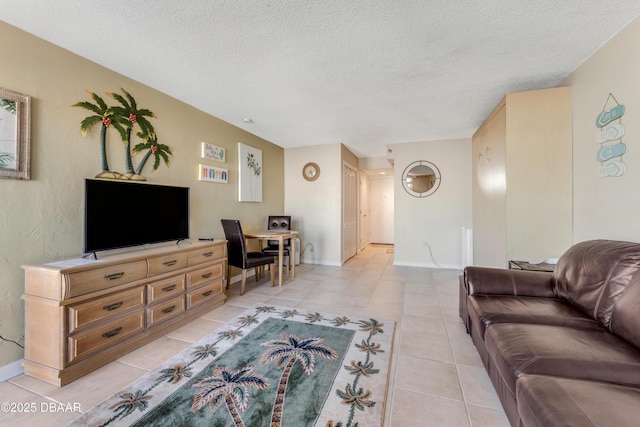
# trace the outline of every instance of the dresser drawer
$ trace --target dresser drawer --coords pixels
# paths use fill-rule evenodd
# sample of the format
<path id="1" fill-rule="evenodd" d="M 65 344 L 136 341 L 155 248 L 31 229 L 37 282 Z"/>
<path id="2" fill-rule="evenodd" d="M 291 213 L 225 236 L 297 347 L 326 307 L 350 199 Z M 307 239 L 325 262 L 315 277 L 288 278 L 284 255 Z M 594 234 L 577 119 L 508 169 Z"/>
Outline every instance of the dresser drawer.
<path id="1" fill-rule="evenodd" d="M 214 280 L 223 277 L 223 263 L 219 262 L 197 270 L 187 273 L 187 289 L 195 287 L 200 285 Z"/>
<path id="2" fill-rule="evenodd" d="M 69 274 L 66 278 L 67 282 L 67 298 L 73 297 L 131 282 L 145 278 L 147 275 L 147 263 L 145 259 L 137 261 L 87 270 Z"/>
<path id="3" fill-rule="evenodd" d="M 103 320 L 115 317 L 121 314 L 134 309 L 143 307 L 145 304 L 145 297 L 144 286 L 140 286 L 132 289 L 74 305 L 68 306 L 69 324 L 70 334 L 82 328 Z"/>
<path id="4" fill-rule="evenodd" d="M 68 338 L 68 361 L 71 363 L 108 345 L 112 345 L 123 340 L 132 335 L 142 331 L 144 328 L 144 310 L 138 310 L 138 311 L 110 322 L 100 327 L 95 328 L 73 335 Z"/>
<path id="5" fill-rule="evenodd" d="M 187 308 L 190 309 L 195 306 L 206 302 L 210 300 L 214 299 L 223 293 L 223 280 L 217 280 L 215 282 L 197 289 L 187 292 Z"/>
<path id="6" fill-rule="evenodd" d="M 168 319 L 184 312 L 185 310 L 185 299 L 184 295 L 181 295 L 161 303 L 148 308 L 147 311 L 148 319 L 148 327 L 161 321 Z"/>
<path id="7" fill-rule="evenodd" d="M 184 292 L 185 288 L 185 277 L 184 273 L 179 275 L 175 276 L 152 283 L 147 285 L 148 291 L 148 303 L 150 304 L 167 297 L 176 295 Z"/>
<path id="8" fill-rule="evenodd" d="M 187 254 L 183 252 L 184 253 L 175 253 L 167 255 L 149 258 L 148 260 L 149 264 L 149 276 L 153 276 L 187 267 Z"/>
<path id="9" fill-rule="evenodd" d="M 219 244 L 221 245 L 207 247 L 188 251 L 187 253 L 188 259 L 188 265 L 191 266 L 203 263 L 224 257 L 226 250 L 226 244 Z"/>

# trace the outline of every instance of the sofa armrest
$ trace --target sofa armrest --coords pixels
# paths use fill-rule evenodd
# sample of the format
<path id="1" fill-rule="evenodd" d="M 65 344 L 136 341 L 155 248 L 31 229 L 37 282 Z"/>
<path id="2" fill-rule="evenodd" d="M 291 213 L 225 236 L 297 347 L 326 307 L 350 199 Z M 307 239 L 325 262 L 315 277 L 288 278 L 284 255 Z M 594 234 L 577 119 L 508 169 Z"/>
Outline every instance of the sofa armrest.
<path id="1" fill-rule="evenodd" d="M 553 278 L 553 273 L 521 270 L 512 270 L 495 268 L 467 266 L 464 270 L 464 275 L 465 287 L 468 295 L 504 295 L 525 296 L 548 297 L 556 297 L 555 290 L 555 284 Z"/>

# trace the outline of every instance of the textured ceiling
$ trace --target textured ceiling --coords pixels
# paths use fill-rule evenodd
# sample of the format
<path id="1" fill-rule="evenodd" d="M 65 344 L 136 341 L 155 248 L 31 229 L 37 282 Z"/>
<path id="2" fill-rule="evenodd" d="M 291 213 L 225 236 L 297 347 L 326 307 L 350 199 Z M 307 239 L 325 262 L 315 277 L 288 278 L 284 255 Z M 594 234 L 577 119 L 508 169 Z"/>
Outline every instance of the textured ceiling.
<path id="1" fill-rule="evenodd" d="M 640 0 L 324 0 L 320 1 L 284 0 L 113 0 L 106 2 L 79 0 L 0 0 L 1 20 L 156 89 L 281 146 L 292 147 L 342 142 L 360 157 L 383 157 L 387 144 L 469 137 L 506 92 L 544 88 L 556 85 L 640 13 Z"/>

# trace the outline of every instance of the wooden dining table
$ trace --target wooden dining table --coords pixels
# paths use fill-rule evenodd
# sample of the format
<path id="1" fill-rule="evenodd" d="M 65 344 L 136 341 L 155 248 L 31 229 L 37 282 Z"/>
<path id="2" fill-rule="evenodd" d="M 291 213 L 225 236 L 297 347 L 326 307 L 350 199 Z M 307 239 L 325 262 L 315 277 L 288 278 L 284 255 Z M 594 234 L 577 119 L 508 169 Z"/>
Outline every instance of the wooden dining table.
<path id="1" fill-rule="evenodd" d="M 284 242 L 287 239 L 291 239 L 291 243 L 289 251 L 289 264 L 291 267 L 291 277 L 295 279 L 295 240 L 299 232 L 294 230 L 262 230 L 260 231 L 244 232 L 245 239 L 258 239 L 259 241 L 268 240 L 277 240 L 279 248 L 278 263 L 279 286 L 282 286 Z"/>

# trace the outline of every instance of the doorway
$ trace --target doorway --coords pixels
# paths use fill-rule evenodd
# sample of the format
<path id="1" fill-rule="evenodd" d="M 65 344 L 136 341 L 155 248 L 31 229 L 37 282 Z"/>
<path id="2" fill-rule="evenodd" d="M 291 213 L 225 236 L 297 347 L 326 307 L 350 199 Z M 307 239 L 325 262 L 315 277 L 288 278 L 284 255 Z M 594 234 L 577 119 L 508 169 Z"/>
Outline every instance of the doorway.
<path id="1" fill-rule="evenodd" d="M 386 244 L 394 244 L 394 179 L 392 175 L 388 177 L 371 177 L 370 182 L 370 200 L 371 206 L 370 229 L 370 239 L 371 243 Z"/>
<path id="2" fill-rule="evenodd" d="M 364 250 L 370 242 L 370 183 L 368 175 L 361 171 L 358 172 L 359 186 L 358 209 L 359 214 L 358 233 L 358 253 Z"/>

